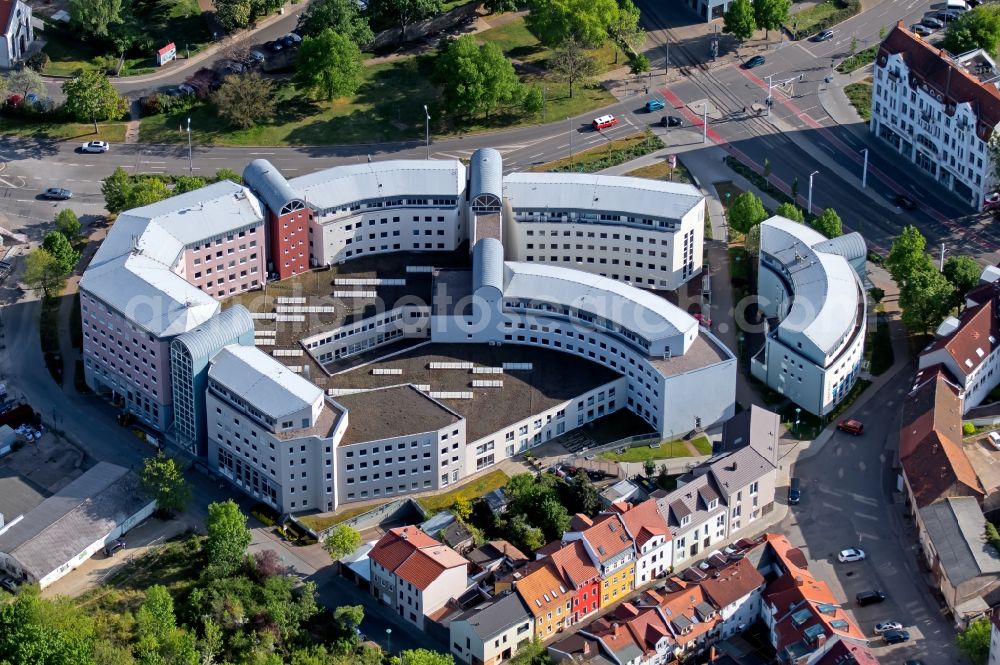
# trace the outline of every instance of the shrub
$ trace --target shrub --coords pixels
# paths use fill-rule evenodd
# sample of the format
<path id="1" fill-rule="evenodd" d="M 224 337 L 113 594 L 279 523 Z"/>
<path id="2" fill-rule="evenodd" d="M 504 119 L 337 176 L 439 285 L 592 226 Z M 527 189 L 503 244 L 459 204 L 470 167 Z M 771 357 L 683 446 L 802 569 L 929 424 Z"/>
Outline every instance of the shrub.
<path id="1" fill-rule="evenodd" d="M 964 422 L 962 426 L 963 436 L 970 436 L 975 434 L 976 430 L 975 426 L 970 422 Z"/>
<path id="2" fill-rule="evenodd" d="M 39 51 L 27 59 L 25 63 L 27 67 L 37 72 L 42 72 L 50 63 L 50 57 L 43 51 Z"/>

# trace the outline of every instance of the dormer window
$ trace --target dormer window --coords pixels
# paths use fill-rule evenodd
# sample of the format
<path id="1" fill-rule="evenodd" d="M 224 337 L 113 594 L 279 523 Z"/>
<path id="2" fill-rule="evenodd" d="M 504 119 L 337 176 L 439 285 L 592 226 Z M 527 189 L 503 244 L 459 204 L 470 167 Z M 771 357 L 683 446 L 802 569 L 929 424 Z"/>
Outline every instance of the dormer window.
<path id="1" fill-rule="evenodd" d="M 690 516 L 683 516 L 680 521 L 680 524 L 683 528 L 683 526 L 687 526 L 690 522 Z"/>
<path id="2" fill-rule="evenodd" d="M 709 502 L 708 506 L 708 510 L 712 510 L 716 508 L 718 505 L 718 501 L 717 499 L 713 499 Z"/>

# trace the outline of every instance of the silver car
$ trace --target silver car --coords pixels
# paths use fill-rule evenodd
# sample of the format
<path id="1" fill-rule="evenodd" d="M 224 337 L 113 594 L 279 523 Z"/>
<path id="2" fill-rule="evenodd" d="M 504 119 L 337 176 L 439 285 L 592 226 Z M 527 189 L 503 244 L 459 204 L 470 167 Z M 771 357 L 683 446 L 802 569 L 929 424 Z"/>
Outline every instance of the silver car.
<path id="1" fill-rule="evenodd" d="M 878 635 L 894 630 L 902 630 L 903 628 L 902 623 L 895 621 L 884 621 L 877 624 L 874 628 L 874 633 Z"/>

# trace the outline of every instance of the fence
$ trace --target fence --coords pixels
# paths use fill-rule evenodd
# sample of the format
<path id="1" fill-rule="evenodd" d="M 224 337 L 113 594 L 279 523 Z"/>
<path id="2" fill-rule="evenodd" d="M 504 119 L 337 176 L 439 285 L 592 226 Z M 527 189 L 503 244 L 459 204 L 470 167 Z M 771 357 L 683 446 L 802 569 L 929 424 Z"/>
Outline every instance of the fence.
<path id="1" fill-rule="evenodd" d="M 337 526 L 346 525 L 360 532 L 380 525 L 386 522 L 400 520 L 410 516 L 415 517 L 414 521 L 421 521 L 426 519 L 426 514 L 416 501 L 408 498 L 393 501 L 376 507 L 369 511 L 339 523 L 317 532 L 311 529 L 292 516 L 292 520 L 298 527 L 311 534 L 320 542 L 324 541 Z"/>

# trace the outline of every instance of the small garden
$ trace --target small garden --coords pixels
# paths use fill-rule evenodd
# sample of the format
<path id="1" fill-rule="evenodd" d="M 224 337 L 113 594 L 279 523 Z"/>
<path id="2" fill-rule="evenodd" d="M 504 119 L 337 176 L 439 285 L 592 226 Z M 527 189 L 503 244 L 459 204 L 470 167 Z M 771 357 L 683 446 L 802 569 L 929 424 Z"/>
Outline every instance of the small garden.
<path id="1" fill-rule="evenodd" d="M 847 74 L 874 62 L 879 46 L 875 45 L 852 55 L 837 65 L 836 71 L 843 74 Z"/>
<path id="2" fill-rule="evenodd" d="M 712 455 L 712 443 L 704 436 L 698 436 L 690 440 L 679 440 L 663 441 L 649 445 L 625 448 L 624 452 L 614 451 L 601 454 L 601 458 L 618 462 L 645 462 L 651 460 L 669 459 L 691 457 L 695 454 L 703 456 Z M 693 448 L 696 453 L 691 453 Z"/>
<path id="3" fill-rule="evenodd" d="M 867 122 L 871 119 L 872 84 L 868 81 L 864 82 L 851 83 L 844 87 L 844 92 L 850 102 L 863 120 Z"/>

